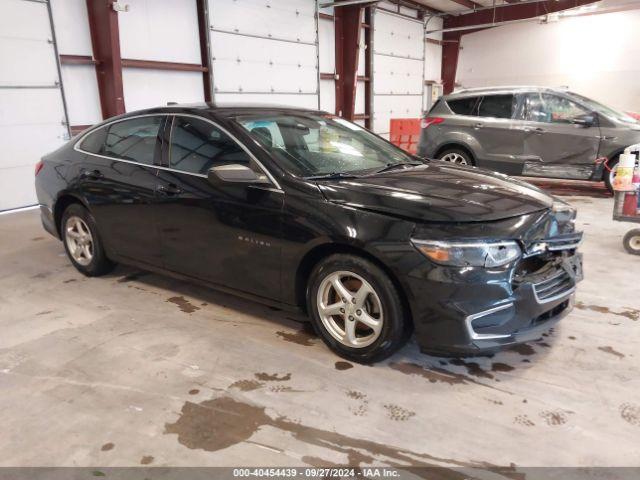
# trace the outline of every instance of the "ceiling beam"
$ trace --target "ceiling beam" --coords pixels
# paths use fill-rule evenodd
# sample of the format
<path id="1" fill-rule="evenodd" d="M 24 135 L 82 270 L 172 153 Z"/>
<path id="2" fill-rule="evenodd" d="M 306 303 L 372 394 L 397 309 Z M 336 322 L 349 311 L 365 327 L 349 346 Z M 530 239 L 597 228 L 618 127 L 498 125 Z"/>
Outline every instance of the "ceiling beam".
<path id="1" fill-rule="evenodd" d="M 454 16 L 453 15 L 445 17 L 444 22 L 444 29 L 458 27 L 477 25 L 483 25 L 537 17 L 593 3 L 598 0 L 547 0 L 535 2 L 511 4 L 497 8 L 484 9 L 476 12 Z"/>
<path id="2" fill-rule="evenodd" d="M 484 6 L 480 4 L 469 0 L 449 0 L 452 1 L 452 2 L 470 9 L 474 9 L 479 7 L 483 7 Z"/>

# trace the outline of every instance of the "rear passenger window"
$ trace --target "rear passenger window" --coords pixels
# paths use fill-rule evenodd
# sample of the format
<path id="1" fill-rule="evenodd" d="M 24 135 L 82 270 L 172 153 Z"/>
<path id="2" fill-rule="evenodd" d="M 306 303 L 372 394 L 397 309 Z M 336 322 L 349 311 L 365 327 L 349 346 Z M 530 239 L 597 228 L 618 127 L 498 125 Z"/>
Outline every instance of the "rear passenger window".
<path id="1" fill-rule="evenodd" d="M 119 121 L 98 129 L 90 134 L 82 141 L 80 148 L 87 152 L 149 165 L 153 165 L 156 150 L 159 146 L 158 138 L 160 126 L 164 116 L 148 116 Z"/>
<path id="2" fill-rule="evenodd" d="M 477 115 L 475 108 L 476 104 L 478 100 L 478 97 L 469 97 L 460 99 L 452 100 L 448 100 L 447 103 L 450 108 L 455 114 L 462 115 L 473 116 Z"/>
<path id="3" fill-rule="evenodd" d="M 224 164 L 241 164 L 250 166 L 251 158 L 233 139 L 209 122 L 191 117 L 175 116 L 171 136 L 170 159 L 171 168 L 191 173 L 204 174 L 213 166 Z"/>
<path id="4" fill-rule="evenodd" d="M 514 107 L 515 109 L 515 98 L 513 94 L 509 94 L 505 95 L 494 95 L 484 96 L 481 101 L 479 107 L 479 117 L 500 118 L 508 119 L 512 118 Z"/>

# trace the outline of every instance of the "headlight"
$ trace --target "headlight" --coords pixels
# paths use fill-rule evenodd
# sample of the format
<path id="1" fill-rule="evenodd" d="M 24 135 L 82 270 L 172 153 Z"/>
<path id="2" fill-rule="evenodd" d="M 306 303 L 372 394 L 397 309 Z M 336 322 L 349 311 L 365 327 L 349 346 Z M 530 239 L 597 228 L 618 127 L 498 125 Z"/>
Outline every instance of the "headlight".
<path id="1" fill-rule="evenodd" d="M 415 239 L 411 241 L 417 249 L 435 263 L 443 265 L 464 267 L 471 266 L 491 268 L 505 265 L 519 258 L 522 252 L 518 244 L 514 241 L 498 241 L 494 242 L 488 241 L 453 242 L 421 240 Z"/>

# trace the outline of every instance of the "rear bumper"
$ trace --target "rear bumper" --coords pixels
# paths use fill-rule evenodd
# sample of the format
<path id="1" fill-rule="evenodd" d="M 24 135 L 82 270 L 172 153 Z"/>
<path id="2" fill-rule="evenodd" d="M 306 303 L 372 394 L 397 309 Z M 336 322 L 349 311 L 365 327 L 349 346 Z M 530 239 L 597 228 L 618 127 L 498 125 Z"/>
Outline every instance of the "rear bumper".
<path id="1" fill-rule="evenodd" d="M 55 237 L 59 239 L 60 238 L 55 222 L 54 216 L 52 211 L 47 205 L 39 204 L 40 211 L 41 223 L 46 231 Z"/>
<path id="2" fill-rule="evenodd" d="M 455 354 L 469 355 L 490 353 L 502 348 L 540 338 L 543 332 L 551 328 L 569 313 L 573 307 L 577 282 L 582 278 L 582 256 L 577 253 L 563 254 L 562 261 L 527 281 L 515 283 L 513 279 L 515 266 L 508 270 L 494 271 L 479 268 L 455 269 L 448 267 L 434 267 L 424 276 L 412 275 L 410 282 L 413 297 L 412 310 L 417 341 L 422 350 L 429 353 L 450 355 Z"/>

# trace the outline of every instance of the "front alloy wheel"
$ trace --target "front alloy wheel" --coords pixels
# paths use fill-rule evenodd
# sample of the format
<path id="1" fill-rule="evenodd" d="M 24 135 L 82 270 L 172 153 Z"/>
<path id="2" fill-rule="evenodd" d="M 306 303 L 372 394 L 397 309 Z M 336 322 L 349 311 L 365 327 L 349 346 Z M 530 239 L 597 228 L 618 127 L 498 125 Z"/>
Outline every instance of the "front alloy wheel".
<path id="1" fill-rule="evenodd" d="M 389 275 L 377 264 L 365 258 L 351 254 L 333 254 L 320 261 L 313 269 L 309 278 L 306 296 L 307 310 L 315 331 L 332 350 L 344 358 L 361 363 L 372 363 L 388 357 L 403 345 L 411 333 L 411 323 L 397 289 Z"/>
<path id="2" fill-rule="evenodd" d="M 371 284 L 355 273 L 347 271 L 337 271 L 324 278 L 318 290 L 317 299 L 317 306 L 321 320 L 328 333 L 343 345 L 353 348 L 361 348 L 370 345 L 378 339 L 383 326 L 384 318 L 380 299 Z"/>

